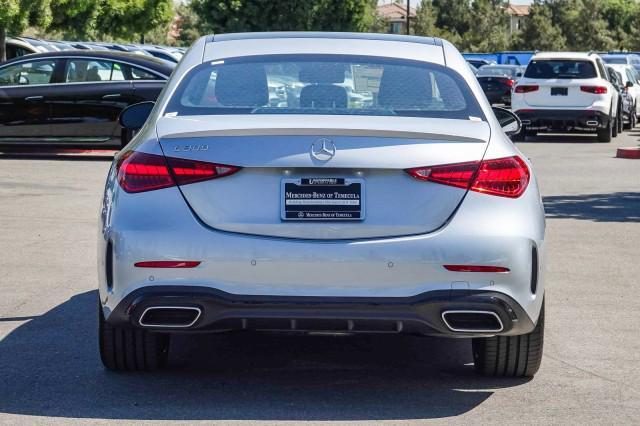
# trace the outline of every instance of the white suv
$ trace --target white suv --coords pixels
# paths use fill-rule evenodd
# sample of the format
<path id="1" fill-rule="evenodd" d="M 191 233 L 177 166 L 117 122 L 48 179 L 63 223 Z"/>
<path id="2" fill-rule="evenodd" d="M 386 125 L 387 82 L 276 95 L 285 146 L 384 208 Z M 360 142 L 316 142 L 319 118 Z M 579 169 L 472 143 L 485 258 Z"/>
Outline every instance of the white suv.
<path id="1" fill-rule="evenodd" d="M 591 132 L 596 131 L 600 142 L 609 142 L 616 132 L 614 119 L 617 115 L 617 92 L 608 80 L 604 63 L 598 55 L 589 53 L 552 52 L 536 54 L 529 63 L 523 77 L 515 87 L 512 97 L 512 109 L 521 118 L 523 125 L 522 136 L 533 136 L 542 131 L 567 132 Z"/>

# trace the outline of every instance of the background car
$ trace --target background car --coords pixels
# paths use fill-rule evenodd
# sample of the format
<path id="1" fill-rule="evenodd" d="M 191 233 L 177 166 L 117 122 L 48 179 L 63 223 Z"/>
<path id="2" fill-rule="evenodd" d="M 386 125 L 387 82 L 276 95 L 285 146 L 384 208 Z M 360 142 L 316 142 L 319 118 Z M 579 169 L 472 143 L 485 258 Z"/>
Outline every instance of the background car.
<path id="1" fill-rule="evenodd" d="M 495 61 L 491 61 L 486 59 L 476 58 L 469 58 L 465 60 L 476 68 L 481 68 L 482 66 L 489 65 L 495 65 L 496 63 Z"/>
<path id="2" fill-rule="evenodd" d="M 6 43 L 6 56 L 8 60 L 18 57 L 39 52 L 35 47 L 26 41 L 21 39 L 13 38 L 7 38 Z"/>
<path id="3" fill-rule="evenodd" d="M 523 75 L 525 67 L 514 65 L 485 65 L 478 70 L 476 76 L 489 102 L 493 104 L 502 104 L 511 105 L 511 93 L 514 85 L 519 78 Z"/>
<path id="4" fill-rule="evenodd" d="M 532 136 L 540 131 L 596 133 L 600 142 L 610 142 L 613 135 L 617 107 L 615 90 L 608 79 L 608 75 L 602 60 L 598 55 L 590 53 L 549 52 L 536 54 L 529 63 L 523 76 L 514 89 L 512 97 L 512 108 L 521 119 L 525 130 L 523 136 Z"/>
<path id="5" fill-rule="evenodd" d="M 606 67 L 610 77 L 609 80 L 619 94 L 618 103 L 618 111 L 617 124 L 618 133 L 622 132 L 625 128 L 629 129 L 635 127 L 635 122 L 636 118 L 633 100 L 629 92 L 622 74 L 610 65 Z"/>
<path id="6" fill-rule="evenodd" d="M 635 54 L 631 53 L 615 53 L 610 53 L 600 55 L 605 63 L 610 64 L 614 64 L 618 65 L 623 64 L 632 66 L 636 71 L 636 72 L 640 72 L 640 55 Z"/>
<path id="7" fill-rule="evenodd" d="M 609 66 L 620 73 L 623 85 L 625 86 L 633 105 L 633 109 L 635 112 L 635 117 L 633 123 L 634 127 L 638 117 L 640 117 L 640 76 L 636 70 L 631 65 L 623 64 L 610 64 Z"/>
<path id="8" fill-rule="evenodd" d="M 117 121 L 120 112 L 129 105 L 143 101 L 156 100 L 175 64 L 154 58 L 125 53 L 86 51 L 62 51 L 28 55 L 17 58 L 0 65 L 0 144 L 96 144 L 119 147 L 128 141 L 130 134 L 122 131 Z"/>

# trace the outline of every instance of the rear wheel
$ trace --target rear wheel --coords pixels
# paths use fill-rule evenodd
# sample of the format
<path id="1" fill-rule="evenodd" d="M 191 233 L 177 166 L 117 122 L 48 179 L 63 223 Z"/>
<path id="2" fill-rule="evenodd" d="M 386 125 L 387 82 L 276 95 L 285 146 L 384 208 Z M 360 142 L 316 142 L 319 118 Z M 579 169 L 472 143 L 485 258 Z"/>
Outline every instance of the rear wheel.
<path id="1" fill-rule="evenodd" d="M 618 133 L 618 117 L 616 117 L 612 126 L 612 137 L 617 137 Z"/>
<path id="2" fill-rule="evenodd" d="M 613 119 L 609 118 L 608 122 L 606 127 L 602 129 L 597 129 L 597 138 L 599 142 L 607 143 L 611 141 L 613 133 L 612 124 Z"/>
<path id="3" fill-rule="evenodd" d="M 618 110 L 618 118 L 617 122 L 618 126 L 618 132 L 619 134 L 623 132 L 623 106 L 621 105 L 619 105 Z"/>
<path id="4" fill-rule="evenodd" d="M 153 333 L 146 330 L 127 327 L 115 327 L 106 322 L 100 304 L 98 304 L 99 328 L 99 345 L 101 361 L 107 369 L 118 371 L 152 371 L 165 366 L 168 358 L 169 340 L 169 334 Z"/>
<path id="5" fill-rule="evenodd" d="M 475 368 L 479 373 L 490 376 L 519 377 L 533 377 L 538 370 L 542 359 L 544 334 L 544 318 L 545 312 L 543 302 L 537 325 L 531 333 L 518 336 L 497 336 L 486 338 L 474 338 L 472 344 Z"/>

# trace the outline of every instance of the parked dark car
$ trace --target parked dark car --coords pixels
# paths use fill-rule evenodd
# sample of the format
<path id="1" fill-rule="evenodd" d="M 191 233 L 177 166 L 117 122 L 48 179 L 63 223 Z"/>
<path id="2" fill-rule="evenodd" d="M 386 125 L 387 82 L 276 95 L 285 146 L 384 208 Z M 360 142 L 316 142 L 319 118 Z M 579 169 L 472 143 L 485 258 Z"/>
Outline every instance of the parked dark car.
<path id="1" fill-rule="evenodd" d="M 465 60 L 470 64 L 477 68 L 480 68 L 484 66 L 490 65 L 494 65 L 497 63 L 494 61 L 490 61 L 485 59 L 475 58 L 469 58 Z"/>
<path id="2" fill-rule="evenodd" d="M 27 42 L 23 40 L 12 38 L 7 38 L 6 43 L 6 56 L 8 60 L 30 54 L 37 53 L 38 51 L 34 46 Z"/>
<path id="3" fill-rule="evenodd" d="M 64 51 L 35 54 L 11 60 L 0 66 L 0 144 L 77 144 L 124 145 L 129 141 L 130 134 L 121 130 L 117 120 L 120 113 L 127 105 L 156 100 L 175 64 L 152 57 L 121 52 L 85 51 Z"/>
<path id="4" fill-rule="evenodd" d="M 613 67 L 607 66 L 607 70 L 609 75 L 609 80 L 619 94 L 619 101 L 618 110 L 619 112 L 617 118 L 618 133 L 622 132 L 624 128 L 629 129 L 635 127 L 635 114 L 633 113 L 634 107 L 633 100 L 625 84 L 625 80 L 621 74 L 616 70 Z"/>
<path id="5" fill-rule="evenodd" d="M 476 76 L 482 88 L 490 103 L 495 104 L 502 104 L 511 105 L 511 91 L 515 83 L 524 73 L 524 67 L 513 65 L 487 65 L 480 68 Z"/>

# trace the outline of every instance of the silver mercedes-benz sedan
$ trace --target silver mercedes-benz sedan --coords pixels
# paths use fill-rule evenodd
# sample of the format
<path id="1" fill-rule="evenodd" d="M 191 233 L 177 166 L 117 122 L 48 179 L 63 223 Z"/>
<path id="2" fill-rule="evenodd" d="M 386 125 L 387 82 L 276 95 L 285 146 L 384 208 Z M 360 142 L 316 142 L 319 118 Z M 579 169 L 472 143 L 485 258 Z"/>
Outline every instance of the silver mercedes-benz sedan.
<path id="1" fill-rule="evenodd" d="M 521 128 L 519 120 L 507 110 L 492 109 L 461 54 L 449 42 L 435 38 L 367 34 L 294 32 L 214 35 L 199 39 L 183 57 L 157 102 L 132 105 L 120 115 L 121 125 L 139 132 L 117 156 L 108 175 L 101 213 L 98 258 L 99 283 L 100 355 L 105 367 L 116 370 L 151 370 L 166 364 L 171 334 L 247 330 L 310 333 L 402 333 L 471 338 L 476 369 L 487 375 L 533 376 L 541 363 L 544 319 L 544 209 L 530 162 L 508 139 Z"/>

